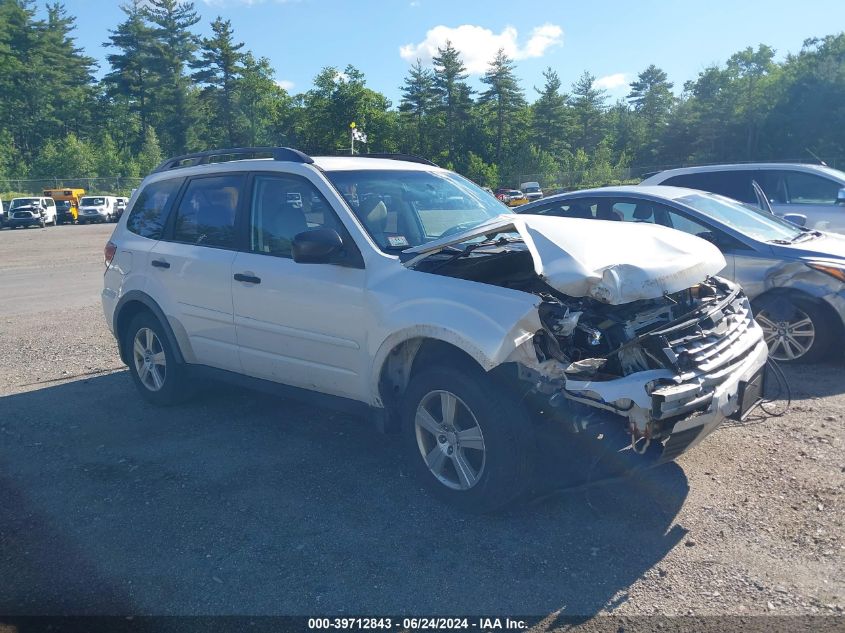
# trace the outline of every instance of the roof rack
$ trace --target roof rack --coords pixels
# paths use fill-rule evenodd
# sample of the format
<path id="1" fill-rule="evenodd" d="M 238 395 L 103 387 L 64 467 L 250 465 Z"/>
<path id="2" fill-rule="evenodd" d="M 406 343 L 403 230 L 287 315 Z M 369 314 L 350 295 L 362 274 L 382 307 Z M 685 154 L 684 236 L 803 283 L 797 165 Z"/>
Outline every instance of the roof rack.
<path id="1" fill-rule="evenodd" d="M 172 169 L 235 160 L 263 157 L 258 155 L 269 155 L 273 160 L 280 161 L 303 163 L 310 164 L 314 162 L 311 157 L 295 149 L 284 147 L 240 147 L 234 148 L 217 149 L 183 155 L 166 159 L 154 169 L 152 173 L 162 172 Z M 236 157 L 223 160 L 212 161 L 216 157 Z"/>
<path id="2" fill-rule="evenodd" d="M 369 153 L 357 155 L 354 156 L 361 158 L 377 158 L 395 160 L 417 163 L 437 167 L 437 164 L 425 158 L 410 154 L 398 153 Z"/>

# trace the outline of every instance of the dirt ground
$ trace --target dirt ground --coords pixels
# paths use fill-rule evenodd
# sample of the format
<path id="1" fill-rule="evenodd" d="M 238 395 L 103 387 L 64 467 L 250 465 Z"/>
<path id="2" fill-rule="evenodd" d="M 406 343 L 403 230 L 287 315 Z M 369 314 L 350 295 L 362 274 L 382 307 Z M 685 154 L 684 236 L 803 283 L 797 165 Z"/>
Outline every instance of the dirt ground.
<path id="1" fill-rule="evenodd" d="M 424 494 L 409 475 L 395 437 L 377 435 L 365 422 L 341 414 L 230 387 L 217 387 L 188 404 L 157 410 L 140 399 L 118 357 L 99 305 L 103 248 L 111 225 L 0 231 L 0 563 L 0 614 L 493 614 L 613 616 L 665 615 L 842 615 L 845 608 L 845 363 L 786 369 L 794 402 L 783 417 L 757 416 L 745 425 L 724 427 L 676 463 L 626 481 L 544 499 L 494 517 L 463 516 Z"/>

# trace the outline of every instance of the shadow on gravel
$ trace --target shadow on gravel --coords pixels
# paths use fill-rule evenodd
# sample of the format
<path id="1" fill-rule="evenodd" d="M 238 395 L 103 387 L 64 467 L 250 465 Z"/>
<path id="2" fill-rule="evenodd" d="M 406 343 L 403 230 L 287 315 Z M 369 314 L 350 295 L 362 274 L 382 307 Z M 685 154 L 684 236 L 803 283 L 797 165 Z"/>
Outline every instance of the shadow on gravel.
<path id="1" fill-rule="evenodd" d="M 397 438 L 378 435 L 362 420 L 223 385 L 196 402 L 167 409 L 152 408 L 137 396 L 126 371 L 0 398 L 0 538 L 0 614 L 112 613 L 185 614 L 534 614 L 590 615 L 626 600 L 628 586 L 659 563 L 683 538 L 686 530 L 672 523 L 688 492 L 683 471 L 673 463 L 619 483 L 565 494 L 491 517 L 465 516 L 443 506 L 419 490 L 403 463 Z"/>
<path id="2" fill-rule="evenodd" d="M 838 359 L 824 363 L 801 365 L 781 365 L 790 387 L 793 400 L 801 400 L 841 394 L 845 392 L 845 359 Z"/>

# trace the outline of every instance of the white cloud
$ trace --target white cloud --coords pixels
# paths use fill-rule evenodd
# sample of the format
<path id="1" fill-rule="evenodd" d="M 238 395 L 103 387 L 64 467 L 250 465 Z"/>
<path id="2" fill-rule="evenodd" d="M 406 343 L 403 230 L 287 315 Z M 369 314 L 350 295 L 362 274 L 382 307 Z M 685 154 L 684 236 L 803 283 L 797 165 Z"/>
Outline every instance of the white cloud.
<path id="1" fill-rule="evenodd" d="M 480 26 L 467 24 L 456 27 L 438 25 L 428 31 L 424 40 L 416 44 L 411 43 L 400 47 L 400 56 L 407 61 L 412 62 L 418 58 L 428 64 L 437 53 L 437 49 L 445 46 L 447 39 L 460 53 L 469 74 L 483 74 L 500 48 L 510 57 L 517 60 L 542 57 L 550 47 L 562 45 L 563 33 L 562 27 L 549 23 L 533 28 L 527 41 L 523 46 L 519 45 L 517 29 L 509 25 L 497 34 L 489 29 Z"/>
<path id="2" fill-rule="evenodd" d="M 410 7 L 415 8 L 422 6 L 420 0 L 411 0 L 409 4 Z"/>
<path id="3" fill-rule="evenodd" d="M 276 80 L 276 85 L 285 90 L 288 91 L 292 90 L 295 86 L 294 82 L 287 80 Z"/>
<path id="4" fill-rule="evenodd" d="M 594 85 L 595 88 L 610 90 L 615 90 L 627 86 L 628 83 L 627 74 L 623 73 L 617 73 L 601 77 L 595 80 Z"/>

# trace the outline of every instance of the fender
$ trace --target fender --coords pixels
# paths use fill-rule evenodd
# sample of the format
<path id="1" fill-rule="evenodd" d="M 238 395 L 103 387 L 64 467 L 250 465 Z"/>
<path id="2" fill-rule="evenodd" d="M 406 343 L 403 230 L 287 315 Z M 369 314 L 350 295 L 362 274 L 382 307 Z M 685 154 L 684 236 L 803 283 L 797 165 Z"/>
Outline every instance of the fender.
<path id="1" fill-rule="evenodd" d="M 168 342 L 176 357 L 176 361 L 180 363 L 186 362 L 182 349 L 177 338 L 174 333 L 171 323 L 154 299 L 140 290 L 131 290 L 122 296 L 115 307 L 112 326 L 118 340 L 118 344 L 121 360 L 128 365 L 128 361 L 120 339 L 121 333 L 118 326 L 122 312 L 126 305 L 135 302 L 141 303 L 158 319 L 162 326 Z"/>

